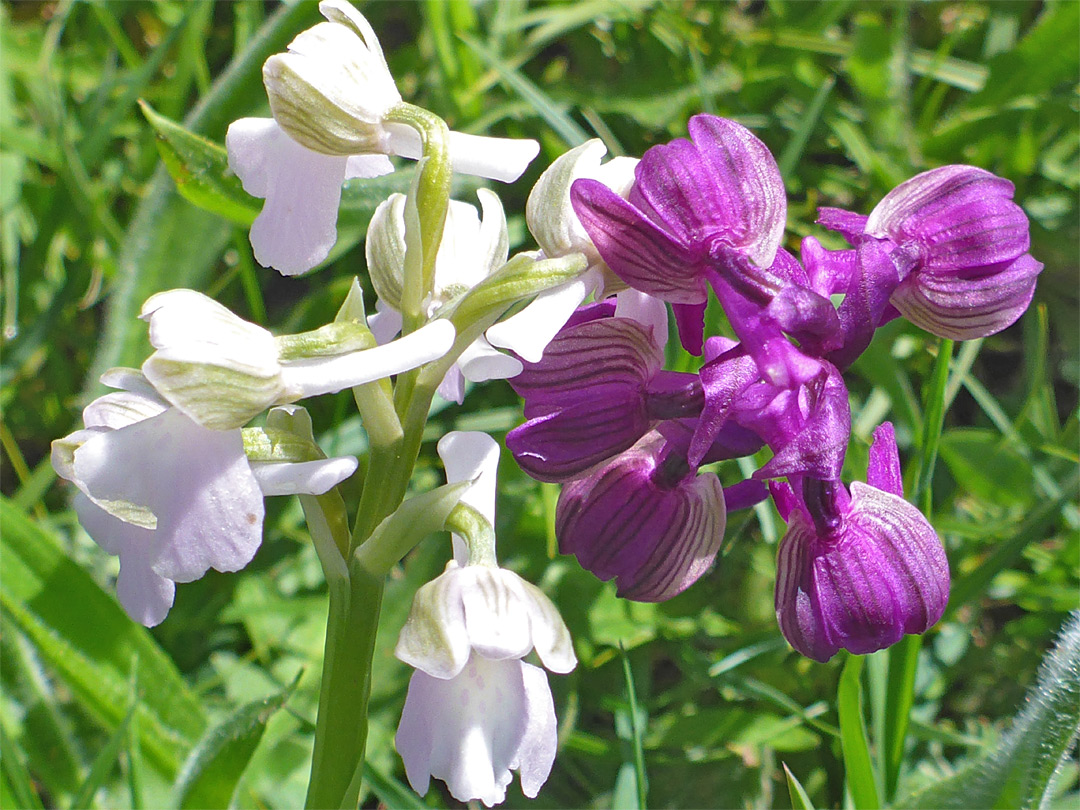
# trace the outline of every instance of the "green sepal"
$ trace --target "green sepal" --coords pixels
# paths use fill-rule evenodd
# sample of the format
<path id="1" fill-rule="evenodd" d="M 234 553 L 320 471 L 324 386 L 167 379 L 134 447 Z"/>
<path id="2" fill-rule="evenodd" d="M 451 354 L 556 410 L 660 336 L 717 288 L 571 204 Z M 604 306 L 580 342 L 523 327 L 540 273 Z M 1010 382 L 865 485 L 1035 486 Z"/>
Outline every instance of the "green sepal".
<path id="1" fill-rule="evenodd" d="M 271 405 L 288 400 L 279 370 L 251 368 L 250 372 L 218 365 L 169 359 L 155 353 L 143 364 L 143 371 L 162 395 L 187 416 L 202 426 L 215 430 L 228 430 L 241 427 Z"/>
<path id="2" fill-rule="evenodd" d="M 275 341 L 282 361 L 292 361 L 318 357 L 334 356 L 371 348 L 376 345 L 376 340 L 365 323 L 352 320 L 332 322 L 312 331 L 276 337 Z"/>
<path id="3" fill-rule="evenodd" d="M 224 147 L 186 129 L 181 125 L 159 114 L 145 101 L 139 100 L 142 113 L 155 132 L 158 151 L 180 194 L 194 204 L 239 225 L 250 227 L 262 208 L 262 201 L 244 191 L 240 180 L 229 170 L 227 153 Z"/>

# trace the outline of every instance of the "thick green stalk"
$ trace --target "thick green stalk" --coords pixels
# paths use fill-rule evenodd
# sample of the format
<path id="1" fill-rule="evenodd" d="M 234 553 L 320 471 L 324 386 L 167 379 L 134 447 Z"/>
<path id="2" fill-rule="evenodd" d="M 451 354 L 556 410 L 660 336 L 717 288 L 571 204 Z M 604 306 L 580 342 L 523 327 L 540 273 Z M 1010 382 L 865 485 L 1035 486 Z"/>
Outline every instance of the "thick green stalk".
<path id="1" fill-rule="evenodd" d="M 306 808 L 353 808 L 357 806 L 360 781 L 352 777 L 363 765 L 367 733 L 367 717 L 372 661 L 384 584 L 383 578 L 367 575 L 353 568 L 347 581 L 330 589 L 330 604 L 311 779 L 305 804 Z"/>

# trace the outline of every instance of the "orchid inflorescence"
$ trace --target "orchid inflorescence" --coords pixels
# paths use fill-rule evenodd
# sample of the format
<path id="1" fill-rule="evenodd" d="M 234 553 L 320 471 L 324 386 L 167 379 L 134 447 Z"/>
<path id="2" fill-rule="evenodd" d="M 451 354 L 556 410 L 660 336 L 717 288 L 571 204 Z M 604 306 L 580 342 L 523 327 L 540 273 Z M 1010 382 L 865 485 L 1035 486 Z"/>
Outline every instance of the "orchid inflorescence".
<path id="1" fill-rule="evenodd" d="M 53 466 L 76 486 L 79 520 L 105 550 L 120 556 L 119 599 L 132 618 L 151 627 L 166 618 L 177 583 L 246 566 L 260 546 L 264 496 L 299 494 L 329 586 L 330 614 L 309 806 L 354 804 L 359 782 L 336 762 L 362 763 L 367 718 L 338 713 L 335 705 L 365 706 L 382 581 L 407 552 L 433 530 L 453 532 L 453 556 L 442 575 L 419 590 L 397 645 L 397 656 L 415 668 L 396 739 L 410 784 L 423 794 L 433 774 L 459 799 L 501 803 L 515 769 L 525 794 L 534 797 L 551 770 L 557 744 L 555 712 L 545 670 L 523 661 L 532 651 L 550 672 L 568 673 L 577 662 L 566 626 L 545 593 L 496 563 L 494 524 L 498 444 L 482 433 L 450 433 L 438 443 L 448 485 L 405 498 L 433 395 L 461 403 L 466 383 L 505 378 L 523 398 L 526 421 L 505 439 L 520 467 L 538 481 L 562 483 L 555 524 L 560 548 L 628 599 L 660 602 L 681 593 L 709 570 L 723 542 L 727 513 L 771 499 L 789 529 L 779 543 L 775 608 L 781 632 L 799 653 L 824 662 L 842 649 L 866 654 L 928 629 L 942 616 L 950 573 L 942 544 L 926 517 L 904 498 L 896 438 L 888 421 L 875 430 L 865 483 L 841 481 L 852 421 L 843 373 L 869 345 L 876 329 L 900 315 L 942 339 L 984 337 L 1011 325 L 1029 305 L 1041 265 L 1029 255 L 1028 222 L 1008 182 L 973 166 L 946 166 L 920 174 L 889 192 L 868 215 L 824 207 L 818 222 L 851 246 L 833 251 L 809 235 L 796 257 L 785 249 L 786 196 L 778 165 L 766 146 L 741 124 L 711 115 L 694 116 L 686 138 L 603 163 L 604 145 L 591 140 L 557 158 L 536 182 L 524 213 L 539 250 L 510 256 L 506 217 L 497 193 L 479 189 L 480 208 L 448 198 L 453 170 L 511 183 L 540 151 L 538 143 L 451 133 L 438 116 L 402 101 L 371 26 L 344 0 L 323 0 L 322 21 L 263 66 L 273 118 L 236 120 L 225 138 L 230 164 L 248 193 L 266 201 L 249 234 L 256 260 L 289 276 L 324 262 L 336 239 L 335 223 L 344 181 L 394 172 L 390 155 L 418 160 L 413 188 L 384 200 L 371 219 L 364 253 L 377 302 L 370 319 L 355 281 L 335 321 L 311 332 L 276 337 L 193 290 L 155 294 L 142 307 L 154 351 L 140 369 L 113 369 L 102 380 L 114 389 L 84 409 L 85 428 L 53 443 Z M 364 489 L 352 531 L 337 486 L 358 468 L 355 456 L 325 458 L 300 400 L 351 388 L 371 444 Z M 724 487 L 712 464 L 753 455 L 765 446 L 772 456 L 746 480 Z M 671 313 L 681 346 L 703 360 L 697 373 L 664 370 Z M 735 335 L 704 334 L 710 289 Z M 248 426 L 267 410 L 264 427 Z"/>

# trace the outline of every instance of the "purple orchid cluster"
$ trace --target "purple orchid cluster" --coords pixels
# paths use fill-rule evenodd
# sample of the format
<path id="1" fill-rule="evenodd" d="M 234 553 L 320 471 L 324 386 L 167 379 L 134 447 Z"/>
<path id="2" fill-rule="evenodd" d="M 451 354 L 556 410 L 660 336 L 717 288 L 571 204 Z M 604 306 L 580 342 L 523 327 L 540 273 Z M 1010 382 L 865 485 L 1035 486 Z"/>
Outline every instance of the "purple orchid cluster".
<path id="1" fill-rule="evenodd" d="M 563 484 L 555 521 L 560 547 L 601 579 L 615 579 L 619 596 L 642 601 L 663 601 L 683 591 L 709 569 L 722 542 L 726 513 L 771 497 L 788 528 L 779 545 L 775 608 L 781 630 L 796 651 L 823 662 L 842 649 L 866 654 L 928 629 L 941 617 L 949 594 L 949 569 L 943 546 L 927 519 L 903 498 L 898 451 L 891 423 L 875 430 L 866 482 L 842 483 L 841 472 L 852 424 L 843 371 L 868 347 L 876 328 L 901 315 L 940 338 L 987 337 L 1013 323 L 1029 305 L 1041 265 L 1029 253 L 1029 225 L 1009 182 L 976 167 L 948 166 L 922 173 L 890 191 L 867 216 L 834 208 L 821 209 L 819 224 L 842 235 L 851 248 L 828 251 L 814 236 L 803 239 L 799 259 L 783 248 L 787 201 L 778 165 L 766 146 L 741 124 L 700 114 L 689 121 L 689 137 L 648 149 L 638 164 L 629 192 L 621 194 L 596 179 L 577 179 L 570 188 L 573 209 L 605 264 L 632 292 L 584 306 L 562 328 L 538 362 L 527 362 L 512 384 L 525 401 L 526 422 L 507 435 L 507 444 L 524 470 L 538 480 Z M 750 455 L 767 444 L 774 455 L 748 479 L 727 489 L 703 464 Z M 667 302 L 671 307 L 682 346 L 704 362 L 697 374 L 663 371 Z M 738 340 L 703 334 L 708 289 L 713 289 Z"/>

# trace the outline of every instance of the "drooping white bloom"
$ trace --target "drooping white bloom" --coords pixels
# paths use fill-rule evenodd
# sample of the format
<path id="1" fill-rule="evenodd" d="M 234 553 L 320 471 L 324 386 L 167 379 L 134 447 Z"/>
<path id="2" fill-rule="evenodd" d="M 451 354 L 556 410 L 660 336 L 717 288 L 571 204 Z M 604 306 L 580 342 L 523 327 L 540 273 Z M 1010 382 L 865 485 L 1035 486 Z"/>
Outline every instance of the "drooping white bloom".
<path id="1" fill-rule="evenodd" d="M 173 602 L 176 583 L 197 580 L 211 568 L 224 572 L 240 570 L 250 561 L 261 543 L 264 494 L 323 492 L 348 477 L 356 469 L 356 458 L 327 459 L 313 464 L 259 465 L 268 468 L 256 473 L 246 458 L 240 430 L 216 431 L 200 426 L 164 400 L 138 371 L 117 368 L 102 376 L 103 383 L 119 390 L 94 400 L 83 411 L 85 428 L 53 442 L 52 463 L 58 474 L 79 487 L 73 504 L 84 528 L 104 550 L 121 558 L 116 594 L 131 618 L 149 627 L 162 622 Z M 260 486 L 265 475 L 269 485 L 265 493 Z"/>
<path id="2" fill-rule="evenodd" d="M 416 159 L 422 156 L 422 139 L 412 127 L 384 120 L 391 110 L 402 102 L 375 34 L 363 16 L 344 0 L 323 0 L 319 9 L 328 20 L 296 36 L 286 53 L 273 56 L 264 65 L 264 81 L 275 119 L 245 118 L 231 124 L 226 137 L 229 164 L 249 193 L 267 201 L 249 234 L 257 261 L 288 276 L 305 272 L 324 260 L 336 240 L 336 220 L 342 184 L 346 179 L 376 177 L 393 171 L 387 155 Z M 456 171 L 506 182 L 516 180 L 540 150 L 534 140 L 494 138 L 451 132 L 448 147 Z"/>
<path id="3" fill-rule="evenodd" d="M 140 317 L 149 322 L 150 341 L 156 350 L 141 369 L 160 395 L 194 421 L 218 431 L 242 426 L 268 407 L 341 390 L 405 371 L 442 356 L 452 347 L 456 331 L 448 319 L 435 320 L 410 335 L 386 345 L 358 350 L 346 344 L 340 353 L 290 359 L 282 358 L 281 342 L 267 330 L 243 320 L 212 299 L 196 291 L 179 289 L 156 294 L 144 303 Z"/>
<path id="4" fill-rule="evenodd" d="M 423 796 L 432 775 L 445 781 L 453 796 L 461 801 L 482 800 L 488 807 L 503 801 L 514 770 L 519 771 L 524 795 L 534 797 L 549 775 L 557 748 L 557 723 L 545 671 L 521 660 L 534 649 L 546 668 L 559 673 L 569 672 L 577 664 L 569 634 L 555 606 L 540 590 L 509 571 L 487 563 L 464 564 L 452 559 L 442 575 L 418 590 L 409 618 L 398 640 L 396 656 L 415 667 L 395 741 L 405 765 L 410 785 Z M 480 492 L 466 492 L 467 502 L 485 517 L 493 519 L 495 467 L 499 448 L 489 436 L 479 433 L 450 433 L 438 445 L 447 468 L 448 481 L 478 479 Z"/>
<path id="5" fill-rule="evenodd" d="M 514 316 L 489 328 L 485 334 L 492 345 L 511 350 L 529 362 L 539 362 L 547 345 L 579 305 L 592 293 L 601 299 L 607 290 L 625 287 L 607 267 L 579 220 L 571 204 L 570 187 L 579 177 L 597 180 L 626 198 L 634 181 L 634 171 L 639 159 L 620 156 L 601 164 L 607 149 L 599 139 L 592 139 L 560 156 L 546 169 L 532 189 L 526 205 L 526 222 L 545 258 L 556 258 L 576 253 L 585 254 L 588 264 L 586 272 L 573 280 L 539 294 L 534 301 Z"/>
<path id="6" fill-rule="evenodd" d="M 443 306 L 481 282 L 506 262 L 509 245 L 504 211 L 497 195 L 486 189 L 479 189 L 477 193 L 483 213 L 482 220 L 474 206 L 458 201 L 450 201 L 441 242 L 436 257 L 433 291 L 423 303 L 423 313 L 430 318 Z M 377 313 L 368 320 L 373 333 L 380 343 L 386 343 L 400 330 L 402 322 L 399 310 L 406 241 L 405 227 L 405 195 L 395 194 L 378 206 L 369 226 L 366 250 L 369 272 L 378 295 Z M 445 399 L 460 403 L 464 395 L 464 380 L 475 382 L 513 377 L 523 369 L 520 361 L 495 350 L 483 337 L 479 337 L 465 351 L 443 379 L 437 392 Z"/>

